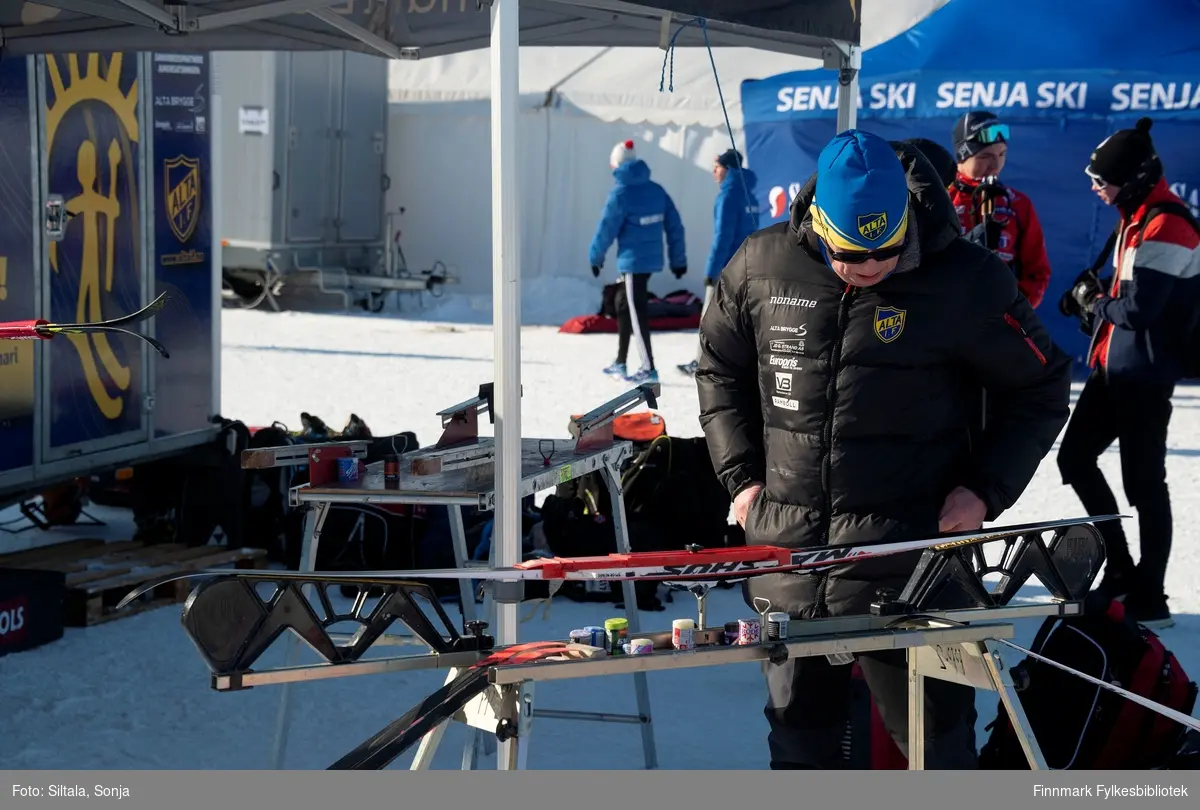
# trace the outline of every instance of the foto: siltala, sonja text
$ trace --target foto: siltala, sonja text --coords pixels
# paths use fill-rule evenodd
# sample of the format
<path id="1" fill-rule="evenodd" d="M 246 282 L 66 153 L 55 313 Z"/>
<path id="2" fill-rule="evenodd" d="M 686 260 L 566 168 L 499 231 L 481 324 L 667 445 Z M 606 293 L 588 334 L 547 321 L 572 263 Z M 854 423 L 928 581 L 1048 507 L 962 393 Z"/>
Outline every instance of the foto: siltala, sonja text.
<path id="1" fill-rule="evenodd" d="M 114 786 L 93 785 L 89 787 L 80 785 L 50 785 L 46 787 L 38 787 L 23 785 L 14 785 L 12 791 L 12 797 L 31 798 L 53 797 L 68 798 L 107 798 L 124 799 L 130 796 L 130 789 L 122 785 Z"/>

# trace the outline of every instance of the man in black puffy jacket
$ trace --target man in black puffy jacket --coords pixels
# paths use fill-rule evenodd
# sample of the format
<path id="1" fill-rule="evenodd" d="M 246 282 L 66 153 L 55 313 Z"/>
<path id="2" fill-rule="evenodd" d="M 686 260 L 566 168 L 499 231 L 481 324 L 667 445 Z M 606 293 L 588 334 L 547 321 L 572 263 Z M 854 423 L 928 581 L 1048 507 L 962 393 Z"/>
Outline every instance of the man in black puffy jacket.
<path id="1" fill-rule="evenodd" d="M 734 499 L 734 512 L 750 543 L 797 547 L 933 537 L 941 532 L 969 531 L 995 519 L 1018 499 L 1069 416 L 1070 359 L 1053 344 L 1003 261 L 961 237 L 956 215 L 931 164 L 910 144 L 898 150 L 876 136 L 852 129 L 833 138 L 818 158 L 818 170 L 793 201 L 790 220 L 751 234 L 723 271 L 701 326 L 701 356 L 697 376 L 702 423 L 716 472 Z M 771 768 L 837 768 L 846 717 L 850 667 L 810 657 L 766 667 Z M 823 575 L 785 574 L 758 576 L 748 582 L 747 597 L 764 597 L 797 619 L 866 613 L 879 588 L 901 589 L 917 559 L 908 555 L 844 567 Z M 926 682 L 927 763 L 930 768 L 975 768 L 973 689 L 932 679 Z M 907 673 L 903 651 L 859 655 L 861 668 L 891 735 L 907 754 Z M 994 404 L 985 432 L 969 438 L 982 387 Z"/>

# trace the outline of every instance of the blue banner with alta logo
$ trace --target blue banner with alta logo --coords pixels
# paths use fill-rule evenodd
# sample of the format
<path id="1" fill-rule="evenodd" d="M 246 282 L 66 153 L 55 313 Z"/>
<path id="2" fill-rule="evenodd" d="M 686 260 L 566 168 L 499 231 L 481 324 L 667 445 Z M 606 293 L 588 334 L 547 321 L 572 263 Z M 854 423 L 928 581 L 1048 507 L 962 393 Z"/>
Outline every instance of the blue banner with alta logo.
<path id="1" fill-rule="evenodd" d="M 171 359 L 156 361 L 155 435 L 160 436 L 205 429 L 212 411 L 214 313 L 213 300 L 214 280 L 210 122 L 210 65 L 207 53 L 174 54 L 156 53 L 151 56 L 154 180 L 154 271 L 156 294 L 166 293 L 172 298 L 165 313 L 156 319 L 157 336 L 171 352 Z"/>
<path id="2" fill-rule="evenodd" d="M 48 193 L 62 195 L 69 213 L 64 239 L 47 244 L 49 267 L 41 316 L 55 322 L 96 321 L 132 313 L 143 306 L 143 203 L 140 192 L 141 166 L 147 135 L 143 127 L 140 106 L 138 57 L 136 53 L 88 52 L 45 56 L 44 158 Z M 140 341 L 115 334 L 64 335 L 43 345 L 44 358 L 49 360 L 49 398 L 46 405 L 50 448 L 61 453 L 136 442 L 144 439 L 145 413 L 143 361 L 144 346 Z"/>
<path id="3" fill-rule="evenodd" d="M 953 151 L 951 133 L 957 119 L 970 110 L 994 111 L 1010 128 L 1007 159 L 999 180 L 1030 198 L 1044 230 L 1053 275 L 1038 313 L 1058 343 L 1082 363 L 1088 341 L 1074 320 L 1060 315 L 1056 302 L 1080 271 L 1092 264 L 1116 222 L 1116 212 L 1098 202 L 1083 171 L 1093 149 L 1113 131 L 1132 127 L 1144 115 L 1154 120 L 1151 134 L 1172 190 L 1200 213 L 1200 46 L 1200 0 L 1094 0 L 1082 16 L 1076 4 L 1025 0 L 952 0 L 908 31 L 864 53 L 856 99 L 859 128 L 891 140 L 926 137 Z M 818 68 L 741 83 L 747 165 L 757 173 L 761 228 L 786 219 L 791 200 L 814 172 L 817 155 L 836 132 L 837 72 Z M 1152 22 L 1155 36 L 1134 35 Z"/>

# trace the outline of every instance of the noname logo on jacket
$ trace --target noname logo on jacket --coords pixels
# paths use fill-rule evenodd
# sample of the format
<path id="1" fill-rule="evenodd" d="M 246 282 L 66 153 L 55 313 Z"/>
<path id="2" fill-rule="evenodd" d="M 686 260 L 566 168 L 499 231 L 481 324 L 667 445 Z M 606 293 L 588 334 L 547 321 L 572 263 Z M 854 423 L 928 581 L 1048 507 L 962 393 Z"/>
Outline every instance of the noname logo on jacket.
<path id="1" fill-rule="evenodd" d="M 775 296 L 771 296 L 768 304 L 793 307 L 815 308 L 817 304 L 816 300 L 801 298 Z"/>

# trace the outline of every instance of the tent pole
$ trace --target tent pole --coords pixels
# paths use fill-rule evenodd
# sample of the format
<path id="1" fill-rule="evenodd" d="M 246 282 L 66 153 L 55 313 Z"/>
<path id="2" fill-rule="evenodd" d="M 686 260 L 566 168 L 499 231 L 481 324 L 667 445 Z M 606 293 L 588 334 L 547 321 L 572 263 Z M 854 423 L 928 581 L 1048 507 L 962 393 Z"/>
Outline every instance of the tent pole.
<path id="1" fill-rule="evenodd" d="M 859 84 L 858 75 L 861 68 L 861 47 L 847 43 L 837 43 L 838 90 L 837 133 L 857 127 L 857 101 L 859 93 Z"/>
<path id="2" fill-rule="evenodd" d="M 496 497 L 493 543 L 495 567 L 510 567 L 521 561 L 522 535 L 521 507 L 518 488 L 521 466 L 520 243 L 517 149 L 518 111 L 519 29 L 518 0 L 493 0 L 491 7 L 491 172 L 493 293 L 495 457 Z M 495 601 L 495 638 L 498 645 L 516 644 L 519 602 Z M 508 760 L 502 753 L 497 762 Z"/>

